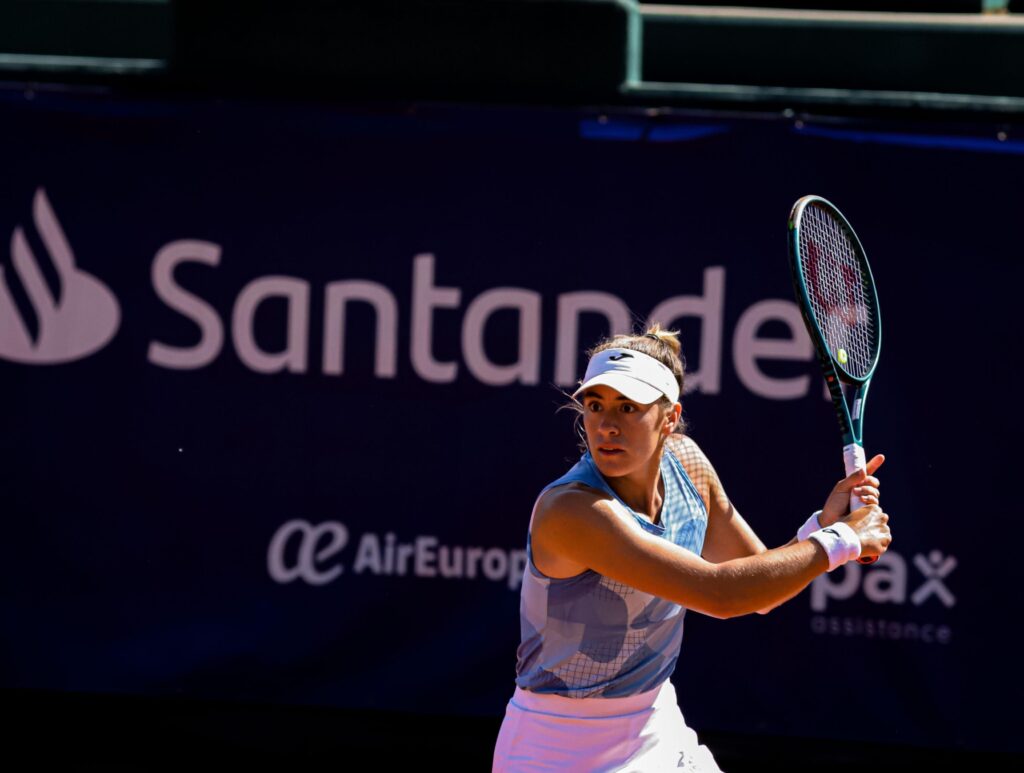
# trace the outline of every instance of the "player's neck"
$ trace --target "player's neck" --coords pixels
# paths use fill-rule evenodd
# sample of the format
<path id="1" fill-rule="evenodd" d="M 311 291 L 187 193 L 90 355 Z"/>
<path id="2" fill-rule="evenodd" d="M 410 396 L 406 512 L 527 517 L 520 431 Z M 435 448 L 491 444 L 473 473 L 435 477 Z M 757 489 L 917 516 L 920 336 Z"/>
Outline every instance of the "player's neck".
<path id="1" fill-rule="evenodd" d="M 657 523 L 664 497 L 660 465 L 663 448 L 663 443 L 659 443 L 657 451 L 643 467 L 627 475 L 608 479 L 609 484 L 620 498 L 635 512 L 648 517 L 652 522 Z"/>

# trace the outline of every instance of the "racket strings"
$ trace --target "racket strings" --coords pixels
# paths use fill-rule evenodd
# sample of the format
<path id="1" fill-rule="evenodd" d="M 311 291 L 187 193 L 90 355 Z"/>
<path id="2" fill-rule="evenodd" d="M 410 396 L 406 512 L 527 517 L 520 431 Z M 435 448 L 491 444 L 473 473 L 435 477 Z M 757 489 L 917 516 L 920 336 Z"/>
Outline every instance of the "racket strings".
<path id="1" fill-rule="evenodd" d="M 800 268 L 809 297 L 811 310 L 832 355 L 852 377 L 862 378 L 870 374 L 879 342 L 872 312 L 873 296 L 869 290 L 855 246 L 843 226 L 826 211 L 815 206 L 808 206 L 802 214 L 799 236 L 801 259 Z"/>

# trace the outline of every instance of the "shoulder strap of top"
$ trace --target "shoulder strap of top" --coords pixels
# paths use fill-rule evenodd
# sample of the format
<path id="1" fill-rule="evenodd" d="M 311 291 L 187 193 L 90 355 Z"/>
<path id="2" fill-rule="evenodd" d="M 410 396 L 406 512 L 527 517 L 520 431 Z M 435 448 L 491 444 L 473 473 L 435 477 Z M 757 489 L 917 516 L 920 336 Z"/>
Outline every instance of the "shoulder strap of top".
<path id="1" fill-rule="evenodd" d="M 540 495 L 557 486 L 575 482 L 582 483 L 588 486 L 605 492 L 614 497 L 615 493 L 600 474 L 593 462 L 588 450 L 583 454 L 578 462 L 565 474 L 542 489 Z"/>

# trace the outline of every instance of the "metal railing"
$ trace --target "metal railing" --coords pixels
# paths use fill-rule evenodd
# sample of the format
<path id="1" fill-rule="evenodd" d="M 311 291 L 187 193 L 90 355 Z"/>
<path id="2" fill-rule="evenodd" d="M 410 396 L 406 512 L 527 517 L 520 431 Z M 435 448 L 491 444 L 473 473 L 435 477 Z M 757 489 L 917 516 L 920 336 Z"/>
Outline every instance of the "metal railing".
<path id="1" fill-rule="evenodd" d="M 863 88 L 830 84 L 796 85 L 795 67 L 774 66 L 770 54 L 777 38 L 785 34 L 788 41 L 809 41 L 822 34 L 843 35 L 854 45 L 869 47 L 870 57 L 886 57 L 889 41 L 911 42 L 927 54 L 929 41 L 941 41 L 943 51 L 960 44 L 966 52 L 973 46 L 989 48 L 994 41 L 1012 55 L 1016 51 L 1024 52 L 1024 16 L 1004 13 L 919 13 L 698 5 L 632 3 L 629 23 L 626 77 L 622 92 L 629 96 L 682 102 L 833 104 L 889 108 L 912 108 L 1009 113 L 1024 113 L 1024 53 L 1018 56 L 1021 66 L 1019 88 L 1008 88 L 1004 94 L 943 88 L 940 73 L 922 71 L 922 81 L 931 84 L 931 88 L 891 88 L 875 85 Z M 742 30 L 746 41 L 760 40 L 760 52 L 744 51 L 751 64 L 749 69 L 763 79 L 775 75 L 777 82 L 702 82 L 684 78 L 652 79 L 648 71 L 651 30 L 658 27 L 659 58 L 664 62 L 676 26 L 681 40 L 691 43 L 700 35 L 715 35 L 723 41 Z M 1013 85 L 1014 74 L 979 67 L 974 82 L 987 89 L 986 78 L 998 76 Z M 962 75 L 972 67 L 971 60 L 941 63 L 952 74 Z M 822 52 L 818 58 L 808 58 L 808 64 L 827 71 L 829 52 Z M 688 71 L 687 58 L 695 56 L 681 43 L 679 73 Z M 757 55 L 762 55 L 763 70 L 758 70 Z"/>

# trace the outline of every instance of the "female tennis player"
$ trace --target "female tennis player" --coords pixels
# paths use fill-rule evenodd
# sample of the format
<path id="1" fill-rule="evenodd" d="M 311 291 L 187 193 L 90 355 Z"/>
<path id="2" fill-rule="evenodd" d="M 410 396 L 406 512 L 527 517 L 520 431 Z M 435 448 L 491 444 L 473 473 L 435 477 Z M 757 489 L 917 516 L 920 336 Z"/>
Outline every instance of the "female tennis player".
<path id="1" fill-rule="evenodd" d="M 865 467 L 836 484 L 821 510 L 811 516 L 788 545 L 768 551 L 729 501 L 712 465 L 693 441 L 679 431 L 684 370 L 676 331 L 662 331 L 656 324 L 645 335 L 612 337 L 593 348 L 583 382 L 573 396 L 581 413 L 586 450 L 574 468 L 542 490 L 533 510 L 527 544 L 528 561 L 521 592 L 521 631 L 515 693 L 507 708 L 494 753 L 494 773 L 545 770 L 576 771 L 719 771 L 710 752 L 685 723 L 669 678 L 679 655 L 686 608 L 721 618 L 767 611 L 797 594 L 817 576 L 859 556 L 879 556 L 890 544 L 888 517 L 878 506 L 879 480 L 872 475 L 885 459 L 877 455 Z M 849 514 L 850 492 L 859 496 L 866 505 Z"/>

